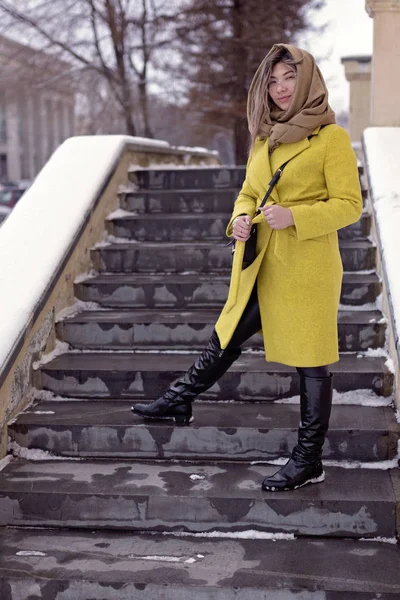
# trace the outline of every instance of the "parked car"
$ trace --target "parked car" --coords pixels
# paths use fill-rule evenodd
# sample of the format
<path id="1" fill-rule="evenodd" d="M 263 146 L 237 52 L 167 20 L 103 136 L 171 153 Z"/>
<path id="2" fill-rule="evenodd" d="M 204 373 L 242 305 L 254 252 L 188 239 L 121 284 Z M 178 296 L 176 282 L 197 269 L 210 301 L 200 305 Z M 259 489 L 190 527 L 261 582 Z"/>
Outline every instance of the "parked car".
<path id="1" fill-rule="evenodd" d="M 27 188 L 21 188 L 17 187 L 11 188 L 0 190 L 0 206 L 4 206 L 9 208 L 13 208 L 24 193 Z"/>
<path id="2" fill-rule="evenodd" d="M 19 187 L 18 183 L 11 181 L 1 181 L 0 184 L 0 190 L 12 189 L 17 188 Z"/>
<path id="3" fill-rule="evenodd" d="M 0 225 L 3 223 L 11 212 L 12 210 L 13 209 L 8 207 L 0 204 Z"/>

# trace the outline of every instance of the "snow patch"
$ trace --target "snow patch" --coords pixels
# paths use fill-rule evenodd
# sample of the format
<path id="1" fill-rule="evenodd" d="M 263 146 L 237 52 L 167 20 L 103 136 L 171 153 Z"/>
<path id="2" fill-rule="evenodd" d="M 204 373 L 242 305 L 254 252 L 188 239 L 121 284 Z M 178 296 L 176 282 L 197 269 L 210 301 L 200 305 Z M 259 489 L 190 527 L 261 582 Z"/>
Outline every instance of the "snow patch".
<path id="1" fill-rule="evenodd" d="M 206 478 L 205 477 L 204 475 L 193 474 L 189 476 L 192 481 L 202 480 Z"/>
<path id="2" fill-rule="evenodd" d="M 215 530 L 210 532 L 202 532 L 198 533 L 186 532 L 161 532 L 164 536 L 183 537 L 206 538 L 216 539 L 214 538 L 241 539 L 263 539 L 275 541 L 276 540 L 296 540 L 295 536 L 292 534 L 269 532 L 261 532 L 256 530 L 236 531 L 227 531 L 229 532 Z"/>
<path id="3" fill-rule="evenodd" d="M 369 389 L 360 389 L 358 390 L 353 390 L 345 392 L 339 392 L 336 390 L 333 391 L 333 404 L 338 405 L 351 405 L 375 407 L 386 406 L 392 405 L 393 401 L 393 396 L 385 397 L 379 396 Z M 300 404 L 300 396 L 294 396 L 292 397 L 275 400 L 274 403 L 279 404 Z"/>
<path id="4" fill-rule="evenodd" d="M 377 348 L 375 349 L 369 348 L 365 351 L 362 351 L 357 353 L 357 358 L 366 358 L 364 357 L 373 358 L 387 358 L 388 356 L 388 351 L 383 348 Z"/>
<path id="5" fill-rule="evenodd" d="M 12 455 L 7 455 L 7 456 L 0 460 L 0 471 L 2 471 L 11 461 L 13 457 Z"/>
<path id="6" fill-rule="evenodd" d="M 152 561 L 157 562 L 176 563 L 193 564 L 204 558 L 204 555 L 198 554 L 194 557 L 177 556 L 155 555 L 141 555 L 129 554 L 127 558 L 138 560 Z"/>
<path id="7" fill-rule="evenodd" d="M 138 191 L 140 187 L 132 182 L 128 182 L 125 186 L 124 184 L 119 185 L 117 192 L 119 194 L 125 194 L 134 193 Z M 142 167 L 137 167 L 140 168 Z"/>
<path id="8" fill-rule="evenodd" d="M 112 244 L 138 244 L 139 242 L 135 240 L 129 238 L 125 238 L 119 237 L 109 234 L 105 231 L 102 241 L 97 242 L 92 248 L 93 249 L 108 247 Z"/>
<path id="9" fill-rule="evenodd" d="M 138 214 L 137 212 L 129 211 L 126 210 L 121 208 L 118 208 L 107 216 L 105 220 L 111 221 L 109 220 L 119 219 L 127 217 L 137 216 Z"/>
<path id="10" fill-rule="evenodd" d="M 137 171 L 141 171 L 174 170 L 189 170 L 202 169 L 200 170 L 209 169 L 220 169 L 229 168 L 225 165 L 211 164 L 200 162 L 195 165 L 189 165 L 187 160 L 182 164 L 177 164 L 172 162 L 158 163 L 151 163 L 145 167 L 135 164 L 130 165 L 129 169 L 129 173 L 133 173 Z"/>
<path id="11" fill-rule="evenodd" d="M 85 302 L 75 298 L 74 304 L 58 312 L 55 317 L 55 323 L 71 318 L 81 313 L 81 312 L 94 310 L 98 311 L 101 310 L 105 311 L 110 310 L 95 302 L 90 302 L 92 301 Z"/>
<path id="12" fill-rule="evenodd" d="M 98 273 L 93 269 L 86 273 L 81 273 L 76 276 L 73 283 L 77 284 L 81 283 L 89 279 L 90 279 L 94 278 L 98 276 Z"/>
<path id="13" fill-rule="evenodd" d="M 33 551 L 20 551 L 16 552 L 16 556 L 22 556 L 27 557 L 31 556 L 36 557 L 46 557 L 47 555 L 46 553 L 39 551 L 35 551 L 31 550 Z"/>
<path id="14" fill-rule="evenodd" d="M 180 146 L 176 146 L 175 149 L 180 151 L 184 151 L 189 153 L 192 152 L 201 153 L 212 154 L 218 156 L 218 151 L 213 151 L 203 147 L 196 147 Z"/>
<path id="15" fill-rule="evenodd" d="M 359 469 L 382 470 L 396 469 L 399 467 L 400 449 L 400 441 L 399 439 L 397 449 L 398 449 L 397 456 L 391 460 L 371 462 L 351 461 L 346 460 L 340 461 L 331 460 L 327 459 L 323 459 L 323 465 L 326 467 L 337 467 L 347 469 Z M 282 466 L 286 464 L 289 458 L 285 457 L 281 457 L 276 459 L 271 459 L 267 461 L 254 461 L 250 463 L 251 465 L 264 464 L 270 464 L 278 466 Z"/>
<path id="16" fill-rule="evenodd" d="M 364 542 L 372 542 L 385 543 L 390 544 L 397 545 L 398 541 L 396 538 L 378 537 L 374 538 L 359 538 L 359 541 Z"/>
<path id="17" fill-rule="evenodd" d="M 53 360 L 57 357 L 66 353 L 69 351 L 69 344 L 61 341 L 57 339 L 55 347 L 50 353 L 46 354 L 42 354 L 39 361 L 35 361 L 32 366 L 34 370 L 38 369 L 43 365 L 47 364 Z"/>
<path id="18" fill-rule="evenodd" d="M 339 304 L 339 310 L 342 311 L 361 311 L 359 312 L 368 311 L 373 311 L 378 310 L 378 307 L 376 302 L 372 303 L 368 303 L 361 305 L 355 305 Z"/>
<path id="19" fill-rule="evenodd" d="M 395 368 L 393 359 L 389 358 L 388 358 L 385 363 L 386 368 L 393 374 L 395 374 Z"/>
<path id="20" fill-rule="evenodd" d="M 66 457 L 53 454 L 47 451 L 39 449 L 30 449 L 20 446 L 17 442 L 13 441 L 9 438 L 8 442 L 7 451 L 15 457 L 21 458 L 35 462 L 44 461 L 56 460 L 65 461 L 78 461 L 83 460 L 80 458 Z"/>
<path id="21" fill-rule="evenodd" d="M 346 469 L 359 469 L 382 470 L 398 469 L 399 464 L 399 456 L 391 460 L 372 462 L 350 461 L 346 460 L 340 461 L 325 459 L 322 461 L 324 467 L 334 467 Z M 252 461 L 250 465 L 267 465 L 284 466 L 288 461 L 288 457 L 280 457 L 282 458 L 272 459 L 265 461 Z"/>
<path id="22" fill-rule="evenodd" d="M 124 136 L 130 145 L 137 146 L 145 146 L 154 147 L 155 149 L 160 148 L 172 148 L 168 142 L 163 140 L 158 140 L 151 138 L 142 137 L 136 136 Z M 120 135 L 115 137 L 121 137 Z"/>
<path id="23" fill-rule="evenodd" d="M 62 402 L 69 401 L 67 402 L 73 401 L 82 402 L 82 399 L 67 397 L 59 396 L 48 390 L 40 390 L 34 387 L 32 391 L 33 395 L 33 399 L 31 405 L 40 401 Z"/>

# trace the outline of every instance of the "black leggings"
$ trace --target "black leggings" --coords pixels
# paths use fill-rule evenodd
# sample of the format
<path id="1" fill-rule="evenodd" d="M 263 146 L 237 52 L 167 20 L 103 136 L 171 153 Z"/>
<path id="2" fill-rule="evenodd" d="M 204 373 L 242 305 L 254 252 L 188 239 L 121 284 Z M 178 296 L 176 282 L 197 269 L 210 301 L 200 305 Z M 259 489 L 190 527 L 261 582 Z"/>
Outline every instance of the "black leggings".
<path id="1" fill-rule="evenodd" d="M 257 289 L 255 284 L 248 303 L 245 309 L 233 335 L 226 349 L 231 351 L 238 350 L 243 344 L 247 340 L 261 329 L 261 319 L 257 294 Z M 296 369 L 300 375 L 313 378 L 330 377 L 328 366 L 320 366 L 318 367 L 296 367 Z"/>

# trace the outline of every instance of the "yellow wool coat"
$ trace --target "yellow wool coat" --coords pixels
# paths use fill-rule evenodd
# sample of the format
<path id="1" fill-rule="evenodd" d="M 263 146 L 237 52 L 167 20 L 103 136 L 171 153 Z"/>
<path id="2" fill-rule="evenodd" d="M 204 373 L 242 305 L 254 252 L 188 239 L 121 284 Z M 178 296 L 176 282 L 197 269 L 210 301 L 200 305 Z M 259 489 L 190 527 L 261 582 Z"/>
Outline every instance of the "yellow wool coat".
<path id="1" fill-rule="evenodd" d="M 338 361 L 338 345 L 337 314 L 340 297 L 343 269 L 339 251 L 337 230 L 357 221 L 362 213 L 362 200 L 356 159 L 348 134 L 337 124 L 314 129 L 313 136 L 291 144 L 281 144 L 269 157 L 267 140 L 258 140 L 247 165 L 246 177 L 234 207 L 232 217 L 227 228 L 227 235 L 231 236 L 233 219 L 242 213 L 252 217 L 263 198 L 273 174 L 284 162 L 289 161 L 267 204 L 278 204 L 291 209 L 295 225 L 282 230 L 272 230 L 262 214 L 256 217 L 258 231 L 256 260 L 246 269 L 242 269 L 244 242 L 237 242 L 234 256 L 229 294 L 225 305 L 216 324 L 216 329 L 222 348 L 226 348 L 238 323 L 256 282 L 261 318 L 266 360 L 302 367 L 320 366 Z"/>

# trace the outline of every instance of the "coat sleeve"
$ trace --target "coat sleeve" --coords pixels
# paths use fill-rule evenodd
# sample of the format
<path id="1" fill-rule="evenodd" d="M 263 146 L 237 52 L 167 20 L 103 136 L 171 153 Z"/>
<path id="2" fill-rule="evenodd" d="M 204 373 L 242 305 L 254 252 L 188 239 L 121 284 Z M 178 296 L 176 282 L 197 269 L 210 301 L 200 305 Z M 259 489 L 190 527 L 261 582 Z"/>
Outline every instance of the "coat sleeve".
<path id="1" fill-rule="evenodd" d="M 351 145 L 350 139 L 346 131 L 340 127 L 336 127 L 327 141 L 326 152 L 324 162 L 324 173 L 328 194 L 328 199 L 324 201 L 319 201 L 312 205 L 301 204 L 290 208 L 293 216 L 298 242 L 334 232 L 355 222 L 360 218 L 363 208 L 356 156 Z"/>
<path id="2" fill-rule="evenodd" d="M 232 234 L 232 224 L 235 218 L 242 215 L 248 215 L 252 218 L 256 210 L 258 195 L 251 187 L 248 180 L 248 169 L 251 158 L 248 159 L 246 171 L 246 176 L 240 192 L 234 204 L 234 209 L 230 220 L 226 229 L 226 234 L 229 238 Z"/>

